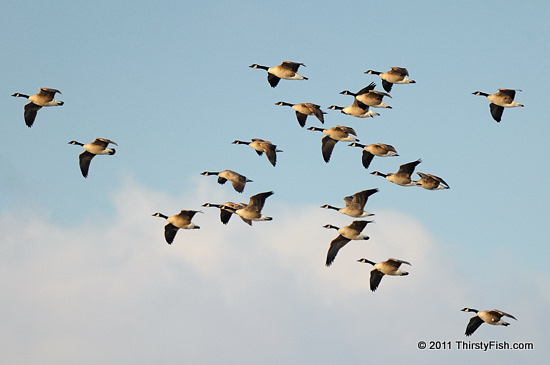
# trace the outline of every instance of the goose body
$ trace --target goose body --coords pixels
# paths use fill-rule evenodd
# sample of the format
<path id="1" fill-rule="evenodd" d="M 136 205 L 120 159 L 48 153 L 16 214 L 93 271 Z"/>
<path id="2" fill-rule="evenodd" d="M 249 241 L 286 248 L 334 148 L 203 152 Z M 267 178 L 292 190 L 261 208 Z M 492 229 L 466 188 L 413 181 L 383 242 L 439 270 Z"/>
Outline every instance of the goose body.
<path id="1" fill-rule="evenodd" d="M 168 244 L 172 244 L 178 230 L 181 229 L 200 229 L 200 227 L 191 222 L 194 215 L 200 211 L 190 210 L 182 210 L 177 214 L 169 217 L 161 213 L 154 213 L 153 216 L 154 216 L 166 219 L 169 223 L 165 227 L 165 239 Z"/>
<path id="2" fill-rule="evenodd" d="M 282 150 L 278 149 L 276 145 L 275 145 L 269 141 L 261 139 L 256 138 L 252 138 L 250 142 L 238 140 L 233 141 L 232 144 L 242 144 L 247 145 L 254 149 L 259 157 L 265 153 L 270 163 L 275 167 L 277 160 L 277 152 L 283 152 Z"/>
<path id="3" fill-rule="evenodd" d="M 481 324 L 486 323 L 493 325 L 498 325 L 507 326 L 510 324 L 501 319 L 504 315 L 515 320 L 518 320 L 512 315 L 496 309 L 491 310 L 479 311 L 475 309 L 469 308 L 463 308 L 462 311 L 467 312 L 473 312 L 477 314 L 471 318 L 467 326 L 465 333 L 466 336 L 469 336 L 473 334 Z"/>
<path id="4" fill-rule="evenodd" d="M 214 207 L 220 209 L 220 220 L 224 225 L 228 224 L 229 220 L 236 210 L 245 208 L 247 204 L 230 202 L 228 202 L 221 204 L 205 203 L 201 206 L 206 207 Z M 250 220 L 246 220 L 241 218 L 244 222 L 252 226 L 252 222 Z M 223 208 L 224 206 L 230 209 Z"/>
<path id="5" fill-rule="evenodd" d="M 350 127 L 340 126 L 336 126 L 328 129 L 313 127 L 308 128 L 308 130 L 315 131 L 321 131 L 326 135 L 322 139 L 322 153 L 324 161 L 328 163 L 335 145 L 339 141 L 350 141 L 354 142 L 359 140 L 355 138 L 356 134 L 355 130 Z"/>
<path id="6" fill-rule="evenodd" d="M 266 199 L 274 193 L 271 191 L 257 194 L 250 197 L 249 205 L 243 205 L 243 208 L 237 207 L 233 207 L 226 205 L 221 205 L 220 209 L 224 209 L 229 211 L 240 216 L 243 220 L 248 221 L 269 221 L 273 219 L 272 217 L 268 217 L 262 214 L 261 212 L 264 206 Z"/>
<path id="7" fill-rule="evenodd" d="M 357 218 L 375 215 L 365 211 L 364 208 L 366 204 L 369 196 L 379 191 L 375 188 L 357 192 L 350 196 L 344 197 L 345 207 L 339 208 L 326 204 L 320 207 L 322 208 L 335 210 L 343 214 L 356 218 Z"/>
<path id="8" fill-rule="evenodd" d="M 113 148 L 108 148 L 108 145 L 111 144 L 118 146 L 115 142 L 108 139 L 102 138 L 96 138 L 94 141 L 87 144 L 85 144 L 75 141 L 71 141 L 67 143 L 69 144 L 82 146 L 85 151 L 79 154 L 79 165 L 84 178 L 88 177 L 89 167 L 92 159 L 97 155 L 114 155 L 117 151 Z"/>
<path id="9" fill-rule="evenodd" d="M 11 95 L 14 97 L 22 97 L 28 99 L 29 103 L 25 104 L 24 109 L 24 117 L 26 125 L 30 128 L 33 124 L 35 120 L 37 113 L 42 107 L 55 106 L 60 106 L 64 104 L 64 101 L 59 101 L 54 99 L 56 93 L 62 94 L 59 90 L 41 87 L 40 86 L 40 91 L 35 94 L 30 96 L 20 93 L 15 93 Z"/>
<path id="10" fill-rule="evenodd" d="M 358 101 L 355 97 L 353 102 L 350 106 L 344 107 L 333 105 L 327 109 L 334 110 L 340 110 L 344 114 L 359 118 L 365 118 L 370 117 L 379 116 L 380 114 L 370 110 L 368 106 Z"/>
<path id="11" fill-rule="evenodd" d="M 369 237 L 361 233 L 368 223 L 372 223 L 374 221 L 356 220 L 349 225 L 341 228 L 328 224 L 324 226 L 324 228 L 337 230 L 339 234 L 336 238 L 332 240 L 327 254 L 326 262 L 326 266 L 331 266 L 339 250 L 352 240 L 368 240 Z"/>
<path id="12" fill-rule="evenodd" d="M 368 263 L 374 266 L 374 268 L 371 272 L 370 277 L 370 289 L 374 292 L 378 288 L 379 284 L 382 279 L 384 275 L 397 276 L 405 276 L 409 273 L 400 269 L 401 264 L 411 265 L 409 262 L 397 259 L 390 258 L 382 262 L 376 263 L 364 258 L 358 260 L 357 262 Z"/>
<path id="13" fill-rule="evenodd" d="M 364 71 L 367 74 L 371 74 L 378 75 L 382 80 L 382 85 L 385 91 L 389 93 L 391 91 L 393 84 L 401 84 L 416 83 L 415 81 L 407 78 L 409 74 L 406 68 L 398 67 L 391 67 L 390 71 L 382 72 L 371 70 Z"/>
<path id="14" fill-rule="evenodd" d="M 263 66 L 257 64 L 253 64 L 248 67 L 253 68 L 267 70 L 267 78 L 269 83 L 272 87 L 276 87 L 280 80 L 280 79 L 293 80 L 306 80 L 309 78 L 299 75 L 297 72 L 300 66 L 306 66 L 302 63 L 299 63 L 287 61 L 283 61 L 281 64 L 273 67 Z"/>
<path id="15" fill-rule="evenodd" d="M 251 182 L 253 181 L 240 174 L 234 171 L 230 170 L 225 170 L 218 172 L 213 172 L 205 171 L 200 174 L 205 176 L 214 175 L 218 175 L 218 183 L 223 185 L 228 181 L 232 182 L 233 187 L 237 192 L 241 193 L 244 189 L 247 182 Z"/>
<path id="16" fill-rule="evenodd" d="M 421 177 L 416 183 L 416 185 L 420 186 L 425 189 L 430 190 L 441 190 L 450 188 L 448 184 L 441 178 L 437 176 L 431 174 L 427 174 L 419 172 L 416 173 Z"/>
<path id="17" fill-rule="evenodd" d="M 421 163 L 421 159 L 401 165 L 396 173 L 390 173 L 384 174 L 377 171 L 371 172 L 372 175 L 384 177 L 387 180 L 395 184 L 403 186 L 414 186 L 417 182 L 412 180 L 411 176 L 413 173 L 416 166 Z"/>
<path id="18" fill-rule="evenodd" d="M 504 109 L 505 108 L 520 107 L 524 107 L 524 105 L 516 102 L 514 99 L 515 97 L 516 90 L 499 88 L 499 92 L 490 95 L 486 93 L 479 91 L 474 92 L 473 95 L 484 96 L 490 101 L 490 111 L 493 118 L 496 122 L 500 122 Z"/>
<path id="19" fill-rule="evenodd" d="M 393 146 L 387 144 L 379 143 L 372 144 L 368 145 L 365 145 L 354 142 L 354 143 L 349 144 L 349 146 L 362 148 L 362 163 L 365 169 L 367 169 L 375 156 L 384 157 L 399 156 L 396 150 Z"/>
<path id="20" fill-rule="evenodd" d="M 274 104 L 281 106 L 288 106 L 295 110 L 296 116 L 300 126 L 304 128 L 306 121 L 308 115 L 314 115 L 322 123 L 324 123 L 324 114 L 327 114 L 321 110 L 319 105 L 307 102 L 306 103 L 293 104 L 281 101 Z"/>
<path id="21" fill-rule="evenodd" d="M 383 92 L 374 90 L 376 83 L 371 83 L 366 87 L 360 90 L 356 93 L 350 92 L 349 90 L 345 90 L 339 93 L 345 95 L 350 95 L 354 96 L 356 100 L 365 105 L 370 107 L 381 108 L 387 108 L 391 109 L 391 107 L 383 102 L 383 97 L 387 96 L 391 98 L 390 94 Z"/>

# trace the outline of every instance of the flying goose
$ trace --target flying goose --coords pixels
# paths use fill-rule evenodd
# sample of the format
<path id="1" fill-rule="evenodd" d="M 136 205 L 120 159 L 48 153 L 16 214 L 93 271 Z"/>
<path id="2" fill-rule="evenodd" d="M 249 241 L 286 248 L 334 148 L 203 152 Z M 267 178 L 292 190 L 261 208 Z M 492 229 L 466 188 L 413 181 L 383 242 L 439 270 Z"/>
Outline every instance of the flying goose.
<path id="1" fill-rule="evenodd" d="M 391 109 L 391 106 L 387 105 L 383 102 L 383 97 L 387 96 L 391 98 L 390 94 L 383 92 L 374 90 L 376 83 L 372 83 L 367 86 L 356 93 L 353 93 L 348 90 L 345 90 L 339 93 L 345 95 L 352 95 L 360 102 L 370 107 L 383 108 L 387 108 Z"/>
<path id="2" fill-rule="evenodd" d="M 348 145 L 354 147 L 359 147 L 363 149 L 362 154 L 362 164 L 366 170 L 375 156 L 384 157 L 395 156 L 399 156 L 396 150 L 393 146 L 381 143 L 377 143 L 368 145 L 364 145 L 355 142 Z"/>
<path id="3" fill-rule="evenodd" d="M 384 177 L 387 180 L 395 184 L 403 186 L 412 186 L 416 185 L 416 181 L 411 180 L 411 176 L 414 171 L 415 167 L 420 163 L 421 163 L 421 159 L 418 160 L 401 165 L 400 164 L 399 170 L 395 173 L 390 173 L 384 174 L 377 171 L 371 172 L 372 175 Z"/>
<path id="4" fill-rule="evenodd" d="M 420 172 L 416 173 L 421 177 L 416 183 L 416 185 L 428 190 L 435 190 L 450 189 L 449 185 L 441 178 L 437 176 L 431 174 L 427 174 Z"/>
<path id="5" fill-rule="evenodd" d="M 284 152 L 276 148 L 278 147 L 269 141 L 261 139 L 256 138 L 252 138 L 250 142 L 238 140 L 233 141 L 232 144 L 244 144 L 249 146 L 253 148 L 260 157 L 265 151 L 266 156 L 271 164 L 275 167 L 277 161 L 277 157 L 276 152 Z"/>
<path id="6" fill-rule="evenodd" d="M 253 181 L 240 174 L 234 171 L 230 170 L 225 170 L 218 172 L 213 172 L 205 171 L 200 174 L 205 176 L 214 175 L 218 175 L 218 183 L 223 185 L 228 181 L 232 182 L 233 187 L 237 192 L 242 193 L 244 189 L 247 182 L 251 182 Z"/>
<path id="7" fill-rule="evenodd" d="M 506 313 L 496 309 L 483 311 L 479 311 L 475 309 L 468 308 L 464 308 L 460 311 L 469 312 L 473 312 L 477 314 L 471 318 L 467 326 L 465 333 L 466 337 L 472 335 L 483 322 L 493 325 L 497 325 L 508 326 L 509 324 L 501 319 L 501 317 L 506 316 L 515 320 L 517 320 L 513 315 Z"/>
<path id="8" fill-rule="evenodd" d="M 399 276 L 405 276 L 409 273 L 398 268 L 403 264 L 411 265 L 409 262 L 397 259 L 390 258 L 382 262 L 376 263 L 364 258 L 358 260 L 357 262 L 368 263 L 374 266 L 374 268 L 371 272 L 370 277 L 370 289 L 374 292 L 378 288 L 379 284 L 382 279 L 384 275 Z"/>
<path id="9" fill-rule="evenodd" d="M 490 95 L 486 93 L 479 91 L 472 93 L 473 95 L 484 96 L 490 101 L 490 111 L 493 118 L 496 122 L 500 122 L 505 107 L 524 107 L 524 105 L 517 103 L 514 99 L 516 91 L 522 91 L 518 90 L 499 88 L 499 92 L 494 94 Z"/>
<path id="10" fill-rule="evenodd" d="M 79 154 L 79 163 L 82 174 L 85 179 L 88 175 L 89 167 L 92 160 L 94 156 L 99 155 L 114 155 L 117 151 L 113 148 L 107 148 L 108 145 L 111 144 L 118 146 L 115 142 L 108 139 L 100 138 L 96 138 L 94 141 L 87 144 L 84 144 L 73 140 L 67 143 L 69 144 L 82 146 L 86 150 Z"/>
<path id="11" fill-rule="evenodd" d="M 202 206 L 205 207 L 214 207 L 220 209 L 220 219 L 222 223 L 226 225 L 229 221 L 231 217 L 235 210 L 242 209 L 247 205 L 242 203 L 227 202 L 223 204 L 204 203 Z M 252 226 L 252 221 L 241 218 L 244 222 Z M 223 206 L 228 207 L 233 210 L 228 210 L 222 207 Z"/>
<path id="12" fill-rule="evenodd" d="M 262 66 L 257 64 L 253 64 L 248 67 L 253 68 L 262 69 L 267 71 L 267 79 L 272 88 L 276 87 L 280 79 L 295 80 L 308 80 L 308 78 L 298 74 L 297 71 L 300 66 L 306 66 L 302 63 L 299 63 L 287 61 L 283 61 L 281 64 L 273 67 Z"/>
<path id="13" fill-rule="evenodd" d="M 363 217 L 375 215 L 374 214 L 364 211 L 364 208 L 367 202 L 369 196 L 379 191 L 375 188 L 357 192 L 351 196 L 344 197 L 343 199 L 346 205 L 344 208 L 339 208 L 326 204 L 320 207 L 327 209 L 332 209 L 352 217 L 358 218 Z"/>
<path id="14" fill-rule="evenodd" d="M 361 233 L 362 231 L 368 223 L 372 223 L 374 221 L 359 220 L 355 220 L 349 225 L 341 228 L 328 224 L 322 227 L 329 229 L 333 229 L 337 230 L 339 234 L 336 238 L 332 240 L 327 254 L 326 263 L 326 267 L 331 266 L 339 250 L 347 244 L 351 240 L 368 240 L 369 237 Z"/>
<path id="15" fill-rule="evenodd" d="M 229 211 L 240 216 L 243 220 L 248 221 L 270 221 L 274 218 L 268 217 L 262 214 L 261 211 L 264 205 L 266 199 L 274 193 L 270 191 L 257 194 L 250 197 L 249 204 L 244 206 L 243 208 L 233 207 L 226 205 L 222 204 L 219 209 L 224 209 Z"/>
<path id="16" fill-rule="evenodd" d="M 380 114 L 373 111 L 369 110 L 369 106 L 366 105 L 354 98 L 353 102 L 350 106 L 344 107 L 333 105 L 327 108 L 333 110 L 340 110 L 344 114 L 359 118 L 365 118 L 370 117 L 379 116 Z"/>
<path id="17" fill-rule="evenodd" d="M 398 84 L 417 83 L 413 80 L 409 80 L 406 76 L 410 76 L 406 68 L 398 67 L 391 67 L 390 71 L 381 72 L 370 70 L 365 71 L 366 74 L 371 74 L 378 75 L 382 80 L 382 85 L 385 91 L 389 93 L 391 91 L 393 84 Z"/>
<path id="18" fill-rule="evenodd" d="M 200 229 L 200 227 L 191 222 L 194 215 L 200 211 L 190 210 L 182 210 L 177 214 L 169 217 L 161 213 L 154 213 L 153 216 L 160 217 L 165 219 L 169 222 L 165 226 L 165 239 L 168 244 L 172 244 L 176 234 L 179 229 Z"/>
<path id="19" fill-rule="evenodd" d="M 304 128 L 306 121 L 308 115 L 313 115 L 318 118 L 320 122 L 324 124 L 324 118 L 323 114 L 327 114 L 321 110 L 319 105 L 311 103 L 305 103 L 293 104 L 281 101 L 274 104 L 281 106 L 288 106 L 295 110 L 296 116 L 300 126 Z"/>
<path id="20" fill-rule="evenodd" d="M 26 94 L 16 93 L 12 94 L 13 97 L 22 97 L 28 99 L 30 102 L 24 105 L 24 117 L 26 125 L 30 128 L 33 124 L 35 120 L 37 113 L 42 107 L 53 106 L 61 106 L 65 103 L 63 101 L 59 101 L 54 99 L 56 93 L 62 94 L 59 90 L 41 87 L 40 86 L 40 91 L 32 96 L 24 95 Z"/>
<path id="21" fill-rule="evenodd" d="M 359 140 L 355 138 L 356 133 L 352 127 L 338 126 L 333 127 L 328 129 L 319 128 L 315 127 L 309 127 L 308 130 L 315 131 L 319 131 L 323 132 L 326 136 L 322 138 L 322 153 L 324 161 L 328 163 L 335 145 L 339 141 L 349 141 L 353 142 Z"/>

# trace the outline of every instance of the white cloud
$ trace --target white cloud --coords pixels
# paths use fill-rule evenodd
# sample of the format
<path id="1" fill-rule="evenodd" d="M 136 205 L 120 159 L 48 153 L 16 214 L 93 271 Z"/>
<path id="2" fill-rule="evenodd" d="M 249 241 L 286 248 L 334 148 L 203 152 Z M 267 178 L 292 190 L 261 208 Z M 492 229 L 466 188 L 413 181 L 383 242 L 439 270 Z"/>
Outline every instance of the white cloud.
<path id="1" fill-rule="evenodd" d="M 14 212 L 0 217 L 2 307 L 6 316 L 1 337 L 3 357 L 10 363 L 150 363 L 159 361 L 197 363 L 330 363 L 338 361 L 354 362 L 385 359 L 397 350 L 413 363 L 427 360 L 428 354 L 415 348 L 419 340 L 455 341 L 464 339 L 463 333 L 469 317 L 459 311 L 465 305 L 474 305 L 472 294 L 480 284 L 464 280 L 461 268 L 446 254 L 445 243 L 437 240 L 413 217 L 390 211 L 377 212 L 374 223 L 365 229 L 371 240 L 350 243 L 343 248 L 330 269 L 324 266 L 327 248 L 337 232 L 321 228 L 326 222 L 344 226 L 352 220 L 337 213 L 313 207 L 291 207 L 277 200 L 277 194 L 267 200 L 264 212 L 275 217 L 272 222 L 256 222 L 252 228 L 235 217 L 225 226 L 220 223 L 217 208 L 200 208 L 205 212 L 194 217 L 201 230 L 179 231 L 171 247 L 164 242 L 163 232 L 164 220 L 151 216 L 156 210 L 172 215 L 180 209 L 199 209 L 203 202 L 224 202 L 229 195 L 243 202 L 248 196 L 230 195 L 231 191 L 197 178 L 197 191 L 174 197 L 141 187 L 128 179 L 113 197 L 115 211 L 111 222 L 88 220 L 72 227 L 61 227 L 28 212 Z M 519 321 L 506 328 L 483 328 L 477 339 L 507 339 L 521 332 L 524 341 L 537 341 L 542 346 L 542 334 L 536 324 L 527 323 L 531 303 L 512 298 L 506 306 L 517 307 Z M 356 262 L 362 256 L 378 262 L 392 256 L 410 261 L 409 277 L 385 277 L 376 293 L 369 292 L 370 265 Z M 473 355 L 455 350 L 428 355 L 448 363 L 459 363 Z M 530 283 L 543 304 L 534 308 L 541 314 L 549 302 L 547 281 Z M 526 355 L 493 352 L 490 359 L 510 361 Z"/>

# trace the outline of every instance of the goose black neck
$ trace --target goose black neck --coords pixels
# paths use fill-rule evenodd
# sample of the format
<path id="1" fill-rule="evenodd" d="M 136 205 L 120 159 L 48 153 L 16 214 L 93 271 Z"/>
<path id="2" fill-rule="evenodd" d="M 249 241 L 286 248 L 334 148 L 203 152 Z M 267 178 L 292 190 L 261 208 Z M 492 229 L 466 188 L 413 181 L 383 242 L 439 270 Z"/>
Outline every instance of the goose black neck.
<path id="1" fill-rule="evenodd" d="M 15 93 L 11 95 L 14 97 L 20 97 L 27 98 L 28 100 L 29 96 L 24 94 L 19 93 Z"/>

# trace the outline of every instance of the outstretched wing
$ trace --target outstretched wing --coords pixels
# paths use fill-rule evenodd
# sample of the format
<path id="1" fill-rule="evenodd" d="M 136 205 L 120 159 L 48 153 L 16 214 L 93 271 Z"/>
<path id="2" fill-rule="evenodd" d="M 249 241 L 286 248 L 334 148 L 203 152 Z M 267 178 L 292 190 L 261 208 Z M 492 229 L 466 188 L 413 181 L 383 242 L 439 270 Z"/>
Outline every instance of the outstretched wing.
<path id="1" fill-rule="evenodd" d="M 370 278 L 370 290 L 374 292 L 378 288 L 379 284 L 382 279 L 384 275 L 383 273 L 376 269 L 374 269 L 371 271 Z"/>
<path id="2" fill-rule="evenodd" d="M 326 136 L 322 138 L 322 153 L 324 161 L 327 163 L 330 161 L 330 158 L 335 145 L 337 141 L 327 136 Z"/>
<path id="3" fill-rule="evenodd" d="M 479 317 L 477 315 L 472 317 L 471 318 L 467 326 L 465 333 L 466 336 L 468 336 L 472 335 L 483 322 L 483 320 Z"/>
<path id="4" fill-rule="evenodd" d="M 332 240 L 327 253 L 326 264 L 326 266 L 331 266 L 339 250 L 347 244 L 347 243 L 351 240 L 346 238 L 341 235 L 340 235 L 333 240 Z"/>
<path id="5" fill-rule="evenodd" d="M 178 230 L 179 229 L 170 223 L 168 223 L 165 227 L 165 233 L 164 231 L 166 241 L 168 244 L 172 244 Z"/>

